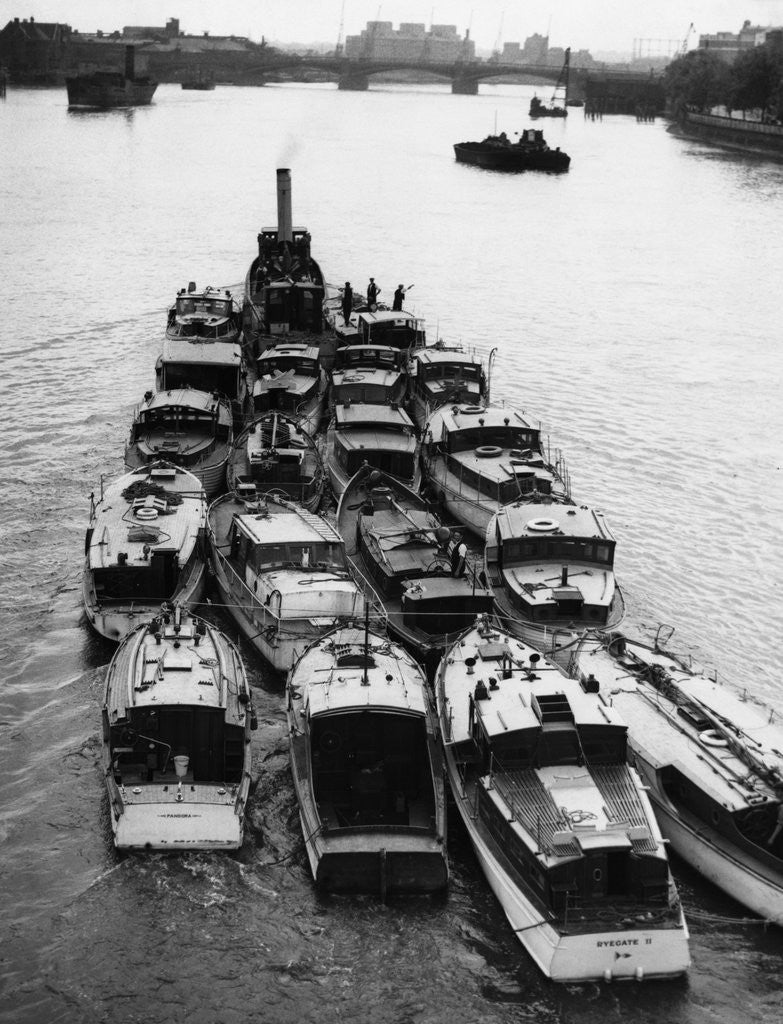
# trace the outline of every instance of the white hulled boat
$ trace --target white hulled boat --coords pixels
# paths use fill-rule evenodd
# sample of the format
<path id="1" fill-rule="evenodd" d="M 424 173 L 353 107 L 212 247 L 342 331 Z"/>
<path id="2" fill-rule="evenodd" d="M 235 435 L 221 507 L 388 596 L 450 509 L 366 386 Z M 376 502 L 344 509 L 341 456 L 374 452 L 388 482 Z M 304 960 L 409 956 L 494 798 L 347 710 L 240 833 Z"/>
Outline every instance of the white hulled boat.
<path id="1" fill-rule="evenodd" d="M 548 978 L 562 982 L 673 977 L 689 967 L 688 933 L 670 871 L 665 846 L 639 775 L 626 762 L 626 727 L 611 702 L 583 687 L 521 641 L 482 620 L 447 652 L 438 671 L 436 690 L 448 774 L 455 800 L 485 875 L 521 943 Z"/>
<path id="2" fill-rule="evenodd" d="M 396 405 L 344 404 L 335 407 L 334 415 L 327 432 L 325 461 L 334 493 L 338 497 L 342 494 L 351 478 L 365 463 L 393 476 L 416 491 L 421 483 L 421 469 L 419 463 L 419 446 L 412 421 L 405 411 Z"/>
<path id="3" fill-rule="evenodd" d="M 422 459 L 426 481 L 436 500 L 444 506 L 453 517 L 483 539 L 492 516 L 504 505 L 517 501 L 537 501 L 570 502 L 570 490 L 562 454 L 543 451 L 539 426 L 516 411 L 494 406 L 449 405 L 436 410 L 427 422 L 422 441 Z"/>
<path id="4" fill-rule="evenodd" d="M 343 627 L 311 644 L 295 665 L 287 684 L 287 706 L 292 768 L 307 853 L 315 882 L 326 889 L 388 893 L 436 891 L 447 885 L 445 785 L 436 719 L 422 669 L 397 645 L 369 630 Z"/>
<path id="5" fill-rule="evenodd" d="M 255 727 L 250 691 L 242 661 L 235 646 L 213 626 L 177 608 L 132 631 L 124 638 L 108 668 L 103 712 L 103 759 L 115 846 L 124 850 L 158 850 L 237 849 L 242 843 L 251 767 L 250 729 Z"/>
<path id="6" fill-rule="evenodd" d="M 281 340 L 264 349 L 257 361 L 257 378 L 253 390 L 253 407 L 255 415 L 261 415 L 276 409 L 297 420 L 307 433 L 316 433 L 325 409 L 328 384 L 325 371 L 320 367 L 318 346 L 292 341 Z"/>
<path id="7" fill-rule="evenodd" d="M 461 349 L 438 344 L 413 351 L 409 365 L 408 399 L 412 417 L 422 431 L 433 412 L 445 405 L 484 406 L 487 400 L 487 381 L 481 360 Z"/>
<path id="8" fill-rule="evenodd" d="M 276 495 L 265 495 L 259 500 L 246 501 L 236 494 L 229 494 L 214 501 L 208 510 L 208 530 L 214 574 L 223 602 L 247 639 L 279 672 L 288 673 L 298 653 L 316 637 L 341 623 L 362 618 L 365 613 L 365 596 L 349 572 L 344 543 L 338 533 L 326 520 Z"/>
<path id="9" fill-rule="evenodd" d="M 487 579 L 495 591 L 496 609 L 504 625 L 544 651 L 572 642 L 574 635 L 589 627 L 613 628 L 621 622 L 625 612 L 624 600 L 614 575 L 615 540 L 602 512 L 584 506 L 520 503 L 503 507 L 491 520 L 486 534 L 485 561 Z"/>
<path id="10" fill-rule="evenodd" d="M 83 579 L 83 598 L 89 623 L 102 635 L 112 640 L 119 640 L 139 624 L 151 621 L 159 612 L 162 604 L 176 602 L 184 606 L 197 603 L 203 591 L 206 571 L 204 532 L 206 517 L 206 497 L 200 480 L 187 470 L 160 460 L 141 467 L 106 485 L 102 481 L 100 498 L 91 497 L 91 510 L 85 545 L 86 558 Z"/>
<path id="11" fill-rule="evenodd" d="M 147 392 L 143 402 L 135 411 L 128 444 L 125 451 L 125 463 L 128 468 L 134 469 L 153 461 L 163 459 L 186 468 L 200 479 L 209 499 L 224 487 L 227 462 L 233 441 L 233 421 L 230 403 L 217 392 L 209 393 L 188 388 L 163 392 Z"/>
<path id="12" fill-rule="evenodd" d="M 746 692 L 741 693 L 690 667 L 686 661 L 655 643 L 649 644 L 616 634 L 589 634 L 582 639 L 572 659 L 571 670 L 602 688 L 628 724 L 629 755 L 649 791 L 661 829 L 675 851 L 696 870 L 762 918 L 783 926 L 783 830 L 777 826 L 783 822 L 783 726 L 777 713 Z"/>
<path id="13" fill-rule="evenodd" d="M 321 500 L 325 484 L 325 472 L 320 454 L 312 437 L 300 427 L 294 419 L 277 412 L 273 412 L 256 419 L 237 437 L 229 462 L 227 473 L 227 486 L 244 498 L 258 496 L 270 491 L 280 493 L 298 502 L 310 512 L 316 511 Z"/>

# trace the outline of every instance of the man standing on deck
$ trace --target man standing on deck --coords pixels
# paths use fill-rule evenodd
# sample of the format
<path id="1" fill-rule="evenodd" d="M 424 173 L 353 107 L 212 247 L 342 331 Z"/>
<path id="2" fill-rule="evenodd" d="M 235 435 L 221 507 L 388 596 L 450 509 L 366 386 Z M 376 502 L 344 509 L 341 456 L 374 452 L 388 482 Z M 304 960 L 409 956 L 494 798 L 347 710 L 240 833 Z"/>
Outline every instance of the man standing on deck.
<path id="1" fill-rule="evenodd" d="M 393 306 L 393 311 L 402 311 L 405 294 L 404 286 L 400 284 L 394 293 Z"/>
<path id="2" fill-rule="evenodd" d="M 343 291 L 342 300 L 342 312 L 345 325 L 348 326 L 353 306 L 353 294 L 350 282 L 346 281 Z"/>
<path id="3" fill-rule="evenodd" d="M 367 291 L 367 300 L 370 311 L 375 311 L 377 304 L 377 297 L 381 289 L 376 285 L 373 277 L 370 277 L 370 280 Z"/>

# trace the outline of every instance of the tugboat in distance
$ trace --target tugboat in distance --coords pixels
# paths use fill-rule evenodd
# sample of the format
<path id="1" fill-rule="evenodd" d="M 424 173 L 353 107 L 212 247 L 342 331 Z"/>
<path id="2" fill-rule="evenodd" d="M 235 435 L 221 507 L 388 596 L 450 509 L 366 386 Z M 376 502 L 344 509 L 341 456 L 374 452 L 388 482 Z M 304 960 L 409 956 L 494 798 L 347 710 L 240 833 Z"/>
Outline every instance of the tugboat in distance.
<path id="1" fill-rule="evenodd" d="M 151 80 L 148 76 L 136 75 L 135 62 L 135 47 L 129 44 L 125 49 L 125 71 L 113 70 L 99 70 L 66 78 L 66 84 L 69 107 L 77 107 L 95 109 L 108 109 L 150 104 L 158 83 Z"/>
<path id="2" fill-rule="evenodd" d="M 528 115 L 532 118 L 546 117 L 563 118 L 568 116 L 567 106 L 569 105 L 568 94 L 570 67 L 570 47 L 566 49 L 564 63 L 554 89 L 550 105 L 546 106 L 535 94 L 531 101 Z"/>
<path id="3" fill-rule="evenodd" d="M 533 129 L 525 129 L 516 141 L 512 142 L 504 132 L 488 136 L 481 142 L 467 142 L 455 144 L 454 149 L 457 161 L 493 170 L 514 171 L 536 170 L 551 172 L 563 172 L 568 170 L 570 163 L 570 156 L 557 148 L 553 150 L 547 145 L 541 130 Z"/>

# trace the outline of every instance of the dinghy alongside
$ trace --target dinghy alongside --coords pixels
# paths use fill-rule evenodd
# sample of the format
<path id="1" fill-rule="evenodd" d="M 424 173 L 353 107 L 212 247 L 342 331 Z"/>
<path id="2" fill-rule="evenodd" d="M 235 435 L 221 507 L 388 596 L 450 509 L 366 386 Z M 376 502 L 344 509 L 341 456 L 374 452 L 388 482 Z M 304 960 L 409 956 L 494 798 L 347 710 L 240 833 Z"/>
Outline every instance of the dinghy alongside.
<path id="1" fill-rule="evenodd" d="M 255 727 L 250 690 L 240 655 L 232 643 L 214 627 L 176 607 L 127 634 L 109 665 L 103 709 L 103 763 L 109 798 L 114 845 L 121 850 L 185 851 L 240 848 L 243 838 L 251 762 L 250 730 Z"/>
<path id="2" fill-rule="evenodd" d="M 322 888 L 387 894 L 432 892 L 445 888 L 448 878 L 445 785 L 436 718 L 423 671 L 403 649 L 369 629 L 339 628 L 310 645 L 295 664 L 287 685 L 287 713 L 293 774 L 306 850 L 314 879 Z"/>

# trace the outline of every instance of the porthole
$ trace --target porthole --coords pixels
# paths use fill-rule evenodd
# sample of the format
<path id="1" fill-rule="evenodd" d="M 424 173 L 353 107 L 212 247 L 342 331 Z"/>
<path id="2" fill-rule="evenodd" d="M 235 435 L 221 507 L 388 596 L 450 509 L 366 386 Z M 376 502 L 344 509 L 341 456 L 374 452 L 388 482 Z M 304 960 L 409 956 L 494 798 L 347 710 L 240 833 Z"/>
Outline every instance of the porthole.
<path id="1" fill-rule="evenodd" d="M 594 868 L 592 875 L 594 882 L 601 882 L 603 875 L 602 870 L 599 868 Z"/>

